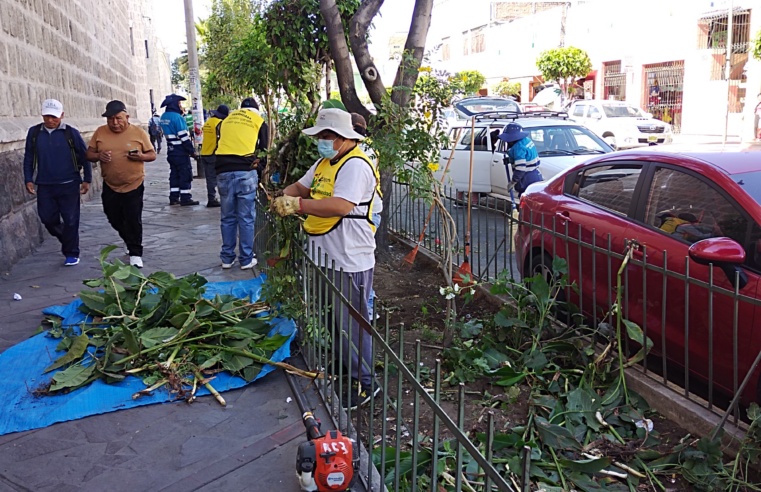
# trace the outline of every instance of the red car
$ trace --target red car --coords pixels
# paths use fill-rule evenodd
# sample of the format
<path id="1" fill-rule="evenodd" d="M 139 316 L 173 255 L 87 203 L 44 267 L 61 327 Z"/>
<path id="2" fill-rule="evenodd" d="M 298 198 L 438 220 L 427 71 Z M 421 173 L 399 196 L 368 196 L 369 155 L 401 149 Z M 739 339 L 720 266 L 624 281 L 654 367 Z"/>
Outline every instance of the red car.
<path id="1" fill-rule="evenodd" d="M 759 286 L 761 262 L 761 154 L 751 152 L 735 153 L 678 153 L 632 151 L 601 155 L 548 181 L 531 185 L 520 201 L 521 220 L 556 231 L 556 235 L 523 225 L 516 234 L 516 251 L 526 277 L 551 270 L 553 254 L 567 259 L 570 279 L 578 284 L 580 295 L 573 293 L 571 299 L 590 320 L 600 319 L 615 299 L 617 274 L 629 239 L 641 245 L 626 273 L 624 315 L 641 326 L 654 343 L 652 354 L 665 354 L 672 372 L 677 363 L 689 389 L 689 380 L 712 381 L 717 389 L 730 397 L 742 381 L 761 348 L 761 308 Z M 742 402 L 761 401 L 761 383 L 757 368 L 743 395 Z M 738 282 L 738 302 L 734 302 L 735 278 Z M 715 291 L 709 296 L 709 282 Z"/>

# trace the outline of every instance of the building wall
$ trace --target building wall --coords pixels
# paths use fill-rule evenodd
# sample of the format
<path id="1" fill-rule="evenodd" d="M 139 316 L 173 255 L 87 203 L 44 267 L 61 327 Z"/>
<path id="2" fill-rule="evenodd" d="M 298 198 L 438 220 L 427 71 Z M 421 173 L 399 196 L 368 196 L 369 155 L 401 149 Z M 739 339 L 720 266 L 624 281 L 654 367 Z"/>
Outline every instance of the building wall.
<path id="1" fill-rule="evenodd" d="M 43 99 L 56 98 L 63 102 L 66 122 L 81 130 L 86 141 L 94 130 L 106 121 L 100 116 L 109 100 L 118 99 L 126 103 L 133 123 L 143 124 L 150 115 L 149 89 L 153 88 L 155 93 L 170 93 L 169 65 L 148 24 L 152 15 L 153 0 L 30 0 L 24 1 L 0 0 L 0 172 L 5 178 L 0 181 L 0 271 L 4 270 L 34 249 L 43 239 L 43 230 L 37 218 L 35 198 L 24 190 L 22 165 L 24 144 L 28 127 L 41 122 L 39 112 Z M 163 61 L 150 70 L 151 60 L 145 54 L 145 39 L 149 42 L 149 54 Z M 91 194 L 100 189 L 100 171 L 96 166 Z"/>

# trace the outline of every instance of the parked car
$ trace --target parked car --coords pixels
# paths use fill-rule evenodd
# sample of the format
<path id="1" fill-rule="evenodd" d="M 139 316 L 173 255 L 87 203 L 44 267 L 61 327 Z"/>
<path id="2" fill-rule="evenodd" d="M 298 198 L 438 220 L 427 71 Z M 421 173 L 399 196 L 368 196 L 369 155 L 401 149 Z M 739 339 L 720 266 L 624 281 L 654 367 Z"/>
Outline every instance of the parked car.
<path id="1" fill-rule="evenodd" d="M 517 257 L 525 276 L 552 271 L 552 254 L 567 259 L 570 278 L 579 288 L 580 296 L 571 291 L 571 300 L 593 323 L 610 305 L 616 290 L 616 278 L 628 238 L 640 245 L 628 267 L 624 299 L 628 319 L 640 325 L 654 344 L 653 353 L 665 356 L 671 363 L 687 367 L 691 375 L 707 383 L 711 377 L 719 390 L 731 396 L 761 349 L 761 307 L 741 299 L 735 306 L 732 296 L 737 275 L 740 295 L 756 299 L 761 298 L 761 161 L 752 153 L 712 153 L 696 154 L 649 151 L 629 151 L 601 156 L 556 176 L 552 181 L 532 184 L 520 199 L 520 218 L 538 225 L 543 220 L 546 230 L 569 231 L 569 237 L 555 237 L 523 225 L 515 236 Z M 743 398 L 745 402 L 761 400 L 760 368 L 756 370 Z M 725 292 L 709 295 L 709 282 Z M 737 354 L 739 381 L 734 380 L 735 349 Z M 664 267 L 682 277 L 660 273 Z M 696 282 L 687 286 L 685 275 Z M 580 249 L 578 239 L 587 244 Z M 652 266 L 645 271 L 643 261 Z M 601 249 L 592 251 L 592 243 Z"/>
<path id="2" fill-rule="evenodd" d="M 520 113 L 522 112 L 519 104 L 514 100 L 510 98 L 498 96 L 475 96 L 461 99 L 453 104 L 453 108 L 457 114 L 459 120 L 464 120 L 469 119 L 471 115 L 475 114 L 498 111 L 502 111 Z"/>
<path id="3" fill-rule="evenodd" d="M 508 181 L 504 160 L 507 151 L 506 144 L 497 138 L 507 124 L 516 121 L 530 133 L 530 137 L 536 145 L 540 160 L 539 168 L 545 180 L 595 155 L 613 152 L 612 148 L 596 135 L 582 126 L 567 120 L 565 113 L 547 112 L 538 112 L 523 114 L 499 113 L 472 113 L 476 118 L 473 157 L 473 176 L 472 191 L 479 193 L 491 193 L 505 197 L 509 196 Z M 437 176 L 440 180 L 450 155 L 454 151 L 445 183 L 459 191 L 468 190 L 470 164 L 471 124 L 469 120 L 459 122 L 450 129 L 450 138 L 454 143 L 453 148 L 442 149 Z"/>
<path id="4" fill-rule="evenodd" d="M 672 142 L 673 136 L 671 125 L 660 120 L 654 119 L 651 114 L 626 102 L 605 100 L 577 100 L 571 106 L 569 112 L 570 118 L 574 121 L 587 127 L 603 138 L 610 145 L 616 149 L 625 149 L 660 144 L 668 144 Z"/>

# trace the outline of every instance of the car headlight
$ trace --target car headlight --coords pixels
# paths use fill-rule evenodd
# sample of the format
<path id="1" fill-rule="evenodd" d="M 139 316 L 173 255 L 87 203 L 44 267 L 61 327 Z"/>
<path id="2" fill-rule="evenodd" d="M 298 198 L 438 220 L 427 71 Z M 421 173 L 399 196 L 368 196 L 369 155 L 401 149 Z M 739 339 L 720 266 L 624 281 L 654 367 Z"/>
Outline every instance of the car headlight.
<path id="1" fill-rule="evenodd" d="M 665 132 L 667 133 L 671 133 L 672 131 L 672 126 L 669 124 L 665 124 Z"/>

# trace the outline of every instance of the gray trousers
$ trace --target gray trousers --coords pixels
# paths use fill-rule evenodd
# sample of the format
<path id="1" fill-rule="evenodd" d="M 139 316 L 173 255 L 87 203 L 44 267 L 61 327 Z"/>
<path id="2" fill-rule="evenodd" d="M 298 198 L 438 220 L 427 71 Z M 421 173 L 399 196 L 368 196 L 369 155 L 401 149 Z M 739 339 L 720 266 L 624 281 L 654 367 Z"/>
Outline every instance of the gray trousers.
<path id="1" fill-rule="evenodd" d="M 362 339 L 362 359 L 372 372 L 373 367 L 372 354 L 372 336 L 359 326 L 358 322 L 351 318 L 349 311 L 338 299 L 336 303 L 340 305 L 342 309 L 333 309 L 333 328 L 342 327 L 343 334 L 341 338 L 343 361 L 344 365 L 350 369 L 351 377 L 360 381 L 363 387 L 370 387 L 372 375 L 363 365 L 360 378 L 358 352 L 360 344 L 360 335 Z M 351 300 L 352 305 L 365 319 L 369 321 L 368 305 L 372 288 L 374 268 L 361 272 L 343 272 L 343 287 L 341 283 L 341 275 L 339 271 L 327 269 L 326 274 L 338 288 L 342 288 L 343 296 Z M 352 350 L 350 350 L 347 329 L 350 325 Z M 336 360 L 338 355 L 338 347 L 334 346 L 334 353 Z M 333 330 L 333 341 L 337 338 L 337 330 Z M 333 303 L 332 296 L 329 296 L 328 303 Z"/>
<path id="2" fill-rule="evenodd" d="M 216 190 L 217 186 L 217 179 L 215 169 L 216 155 L 211 155 L 209 156 L 200 156 L 204 167 L 207 191 L 207 195 L 208 201 L 213 201 L 217 200 Z"/>

